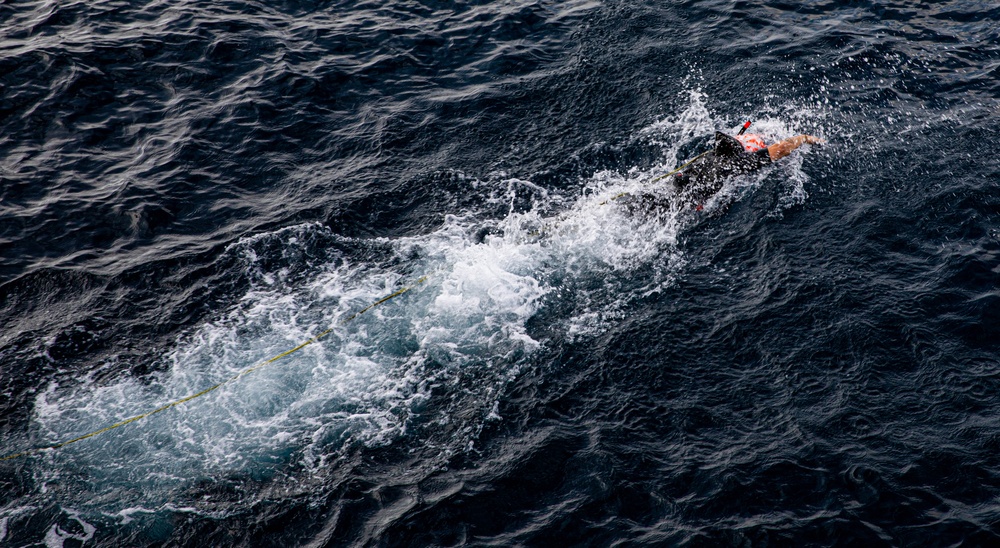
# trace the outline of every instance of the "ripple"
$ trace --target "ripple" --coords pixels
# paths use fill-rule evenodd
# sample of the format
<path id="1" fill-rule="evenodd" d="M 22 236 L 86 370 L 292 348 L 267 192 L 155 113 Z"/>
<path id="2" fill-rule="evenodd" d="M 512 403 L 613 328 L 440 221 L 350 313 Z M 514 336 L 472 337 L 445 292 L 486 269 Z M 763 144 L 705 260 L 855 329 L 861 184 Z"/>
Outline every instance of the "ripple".
<path id="1" fill-rule="evenodd" d="M 49 544 L 373 544 L 612 545 L 630 539 L 653 544 L 762 545 L 996 544 L 997 450 L 996 272 L 1000 272 L 993 127 L 1000 90 L 995 6 L 980 3 L 698 2 L 647 5 L 591 2 L 197 2 L 27 1 L 0 4 L 0 289 L 3 440 L 26 445 L 85 421 L 205 380 L 250 358 L 244 346 L 267 349 L 382 291 L 417 265 L 448 265 L 452 275 L 394 312 L 381 311 L 322 353 L 267 376 L 250 391 L 159 429 L 155 424 L 76 458 L 65 452 L 0 468 L 0 543 Z M 816 132 L 830 141 L 729 186 L 715 208 L 650 222 L 598 204 L 612 194 L 635 189 L 703 149 L 712 130 L 737 127 L 746 118 L 770 138 Z M 213 432 L 219 437 L 164 462 L 156 457 Z M 542 244 L 528 234 L 555 217 L 564 228 Z"/>

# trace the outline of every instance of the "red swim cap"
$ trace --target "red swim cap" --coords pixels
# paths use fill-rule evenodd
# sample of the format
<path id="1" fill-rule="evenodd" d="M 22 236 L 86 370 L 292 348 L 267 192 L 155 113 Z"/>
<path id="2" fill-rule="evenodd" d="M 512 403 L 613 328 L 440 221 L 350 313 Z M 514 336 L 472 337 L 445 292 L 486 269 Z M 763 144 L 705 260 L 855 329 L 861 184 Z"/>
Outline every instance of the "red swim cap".
<path id="1" fill-rule="evenodd" d="M 747 152 L 755 152 L 767 147 L 767 146 L 762 136 L 758 134 L 745 134 L 735 136 L 735 138 L 741 142 Z"/>

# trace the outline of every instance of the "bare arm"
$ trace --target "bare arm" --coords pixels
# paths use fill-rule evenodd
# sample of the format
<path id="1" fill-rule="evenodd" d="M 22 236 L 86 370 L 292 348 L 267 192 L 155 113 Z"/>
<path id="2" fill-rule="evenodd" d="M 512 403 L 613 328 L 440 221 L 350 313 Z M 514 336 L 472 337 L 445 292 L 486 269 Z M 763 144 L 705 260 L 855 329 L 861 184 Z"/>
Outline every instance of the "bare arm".
<path id="1" fill-rule="evenodd" d="M 804 144 L 819 144 L 825 142 L 824 140 L 811 135 L 807 135 L 803 134 L 783 140 L 768 146 L 769 155 L 772 161 L 776 161 L 789 155 L 790 153 Z"/>

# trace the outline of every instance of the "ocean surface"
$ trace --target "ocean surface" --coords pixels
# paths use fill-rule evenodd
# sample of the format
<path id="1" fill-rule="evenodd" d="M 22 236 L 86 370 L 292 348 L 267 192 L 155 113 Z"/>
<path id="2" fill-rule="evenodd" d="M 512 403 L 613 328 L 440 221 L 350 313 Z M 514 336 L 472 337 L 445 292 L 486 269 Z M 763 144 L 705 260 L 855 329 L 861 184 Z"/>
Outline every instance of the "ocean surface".
<path id="1" fill-rule="evenodd" d="M 14 547 L 149 546 L 998 546 L 1000 534 L 1000 9 L 994 1 L 505 1 L 0 0 L 0 454 L 30 453 L 0 462 L 0 545 Z M 678 206 L 660 176 L 709 147 L 713 131 L 735 132 L 745 120 L 771 141 L 807 132 L 827 139 L 752 175 L 736 177 L 699 210 Z M 669 205 L 653 212 L 631 212 L 616 196 L 651 191 Z M 55 449 L 49 448 L 229 381 L 215 390 L 146 417 Z M 264 362 L 330 329 L 322 339 L 269 364 Z M 408 290 L 356 317 L 350 317 L 391 293 Z"/>

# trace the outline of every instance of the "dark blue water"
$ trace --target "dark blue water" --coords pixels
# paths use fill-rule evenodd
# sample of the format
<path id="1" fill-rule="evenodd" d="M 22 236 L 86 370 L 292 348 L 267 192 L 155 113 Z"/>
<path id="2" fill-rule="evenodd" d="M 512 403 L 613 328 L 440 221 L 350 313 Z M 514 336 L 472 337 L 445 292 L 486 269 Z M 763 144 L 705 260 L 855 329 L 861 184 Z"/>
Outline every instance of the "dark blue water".
<path id="1" fill-rule="evenodd" d="M 272 2 L 14 1 L 0 2 L 0 450 L 4 455 L 59 443 L 205 389 L 333 327 L 328 338 L 193 401 L 80 442 L 0 463 L 0 546 L 302 545 L 453 546 L 460 545 L 921 546 L 1000 545 L 1000 162 L 996 155 L 1000 106 L 1000 11 L 993 2 L 590 2 Z M 636 216 L 610 197 L 647 190 L 670 199 L 669 188 L 648 182 L 705 149 L 714 130 L 733 131 L 746 119 L 771 140 L 808 132 L 828 139 L 756 174 L 732 179 L 702 212 L 676 208 Z M 345 324 L 340 320 L 425 275 L 427 282 Z"/>

